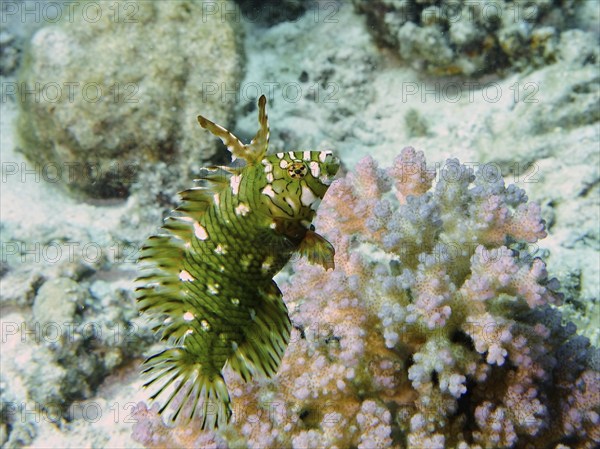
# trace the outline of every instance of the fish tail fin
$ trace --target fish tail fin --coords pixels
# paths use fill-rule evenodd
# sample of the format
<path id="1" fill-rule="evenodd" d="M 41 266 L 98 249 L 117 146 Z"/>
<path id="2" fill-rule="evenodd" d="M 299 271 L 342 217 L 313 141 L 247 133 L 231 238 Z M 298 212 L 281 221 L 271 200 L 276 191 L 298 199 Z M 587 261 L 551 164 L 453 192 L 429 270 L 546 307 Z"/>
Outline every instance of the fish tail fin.
<path id="1" fill-rule="evenodd" d="M 245 340 L 237 349 L 228 362 L 234 371 L 240 374 L 246 382 L 258 374 L 269 378 L 276 374 L 289 341 L 291 328 L 291 322 L 281 293 L 274 281 L 266 291 L 262 292 L 262 300 L 257 303 L 252 321 L 244 330 Z"/>
<path id="2" fill-rule="evenodd" d="M 211 429 L 228 424 L 232 414 L 228 390 L 220 370 L 213 367 L 206 367 L 199 363 L 193 355 L 184 348 L 178 347 L 160 352 L 148 358 L 144 363 L 142 373 L 150 378 L 144 385 L 145 388 L 155 385 L 156 389 L 150 399 L 155 401 L 160 395 L 167 398 L 159 411 L 160 415 L 172 405 L 173 414 L 167 418 L 172 423 L 182 420 L 189 422 L 195 417 L 201 417 L 201 429 Z"/>

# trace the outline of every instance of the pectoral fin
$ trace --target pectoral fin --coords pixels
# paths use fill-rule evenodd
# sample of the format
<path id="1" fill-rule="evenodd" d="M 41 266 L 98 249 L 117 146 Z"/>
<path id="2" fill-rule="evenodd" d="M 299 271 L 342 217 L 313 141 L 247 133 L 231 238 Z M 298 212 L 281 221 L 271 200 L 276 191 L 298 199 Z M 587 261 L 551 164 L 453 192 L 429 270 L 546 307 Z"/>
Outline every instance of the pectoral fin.
<path id="1" fill-rule="evenodd" d="M 311 264 L 319 264 L 327 270 L 335 268 L 334 261 L 335 249 L 325 238 L 311 230 L 309 230 L 302 241 L 298 250 L 302 256 L 306 257 Z"/>

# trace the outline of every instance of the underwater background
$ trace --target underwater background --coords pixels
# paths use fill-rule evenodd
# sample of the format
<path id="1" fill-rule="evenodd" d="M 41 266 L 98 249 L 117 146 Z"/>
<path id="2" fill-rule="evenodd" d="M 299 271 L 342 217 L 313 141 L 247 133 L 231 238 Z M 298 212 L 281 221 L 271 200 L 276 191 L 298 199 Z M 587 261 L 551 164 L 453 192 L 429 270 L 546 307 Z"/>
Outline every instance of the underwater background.
<path id="1" fill-rule="evenodd" d="M 0 268 L 0 445 L 7 448 L 87 447 L 502 448 L 592 448 L 600 446 L 600 3 L 596 0 L 519 0 L 185 1 L 0 1 L 0 157 L 2 165 L 0 208 L 1 253 Z M 178 191 L 191 187 L 202 166 L 231 163 L 224 145 L 197 125 L 199 113 L 249 142 L 257 128 L 257 98 L 267 96 L 271 151 L 332 150 L 343 165 L 319 209 L 315 226 L 336 248 L 334 272 L 295 257 L 276 278 L 293 321 L 291 340 L 276 376 L 247 382 L 225 369 L 234 415 L 231 425 L 203 432 L 196 421 L 167 426 L 144 390 L 139 365 L 163 346 L 136 307 L 135 290 L 140 247 L 178 203 Z"/>

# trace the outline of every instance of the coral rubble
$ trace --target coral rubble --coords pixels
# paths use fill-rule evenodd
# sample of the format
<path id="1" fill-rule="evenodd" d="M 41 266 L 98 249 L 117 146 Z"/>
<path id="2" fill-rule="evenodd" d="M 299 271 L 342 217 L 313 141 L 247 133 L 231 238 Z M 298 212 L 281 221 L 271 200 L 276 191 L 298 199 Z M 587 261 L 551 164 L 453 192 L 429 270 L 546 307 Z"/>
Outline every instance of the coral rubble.
<path id="1" fill-rule="evenodd" d="M 538 66 L 556 60 L 557 46 L 561 31 L 572 27 L 580 2 L 576 0 L 541 0 L 535 1 L 491 0 L 379 0 L 375 1 L 353 0 L 356 10 L 366 15 L 371 30 L 380 42 L 395 49 L 403 59 L 420 63 L 427 71 L 439 75 L 480 75 L 484 73 L 497 72 L 510 67 L 521 69 L 530 65 Z"/>

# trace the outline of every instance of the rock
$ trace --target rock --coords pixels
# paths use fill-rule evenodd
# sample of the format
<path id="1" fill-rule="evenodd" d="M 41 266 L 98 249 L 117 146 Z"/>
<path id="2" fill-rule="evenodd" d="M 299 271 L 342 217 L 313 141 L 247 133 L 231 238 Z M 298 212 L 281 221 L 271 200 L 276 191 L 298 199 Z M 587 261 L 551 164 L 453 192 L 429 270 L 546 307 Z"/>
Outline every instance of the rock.
<path id="1" fill-rule="evenodd" d="M 597 36 L 593 33 L 580 30 L 570 30 L 562 33 L 559 45 L 559 51 L 560 59 L 568 63 L 575 65 L 583 65 L 587 63 L 597 63 L 600 59 L 600 51 L 597 45 Z"/>
<path id="2" fill-rule="evenodd" d="M 58 278 L 50 280 L 43 284 L 37 293 L 33 307 L 33 314 L 34 318 L 41 327 L 51 322 L 59 327 L 63 327 L 64 323 L 72 323 L 77 309 L 78 304 L 82 305 L 87 293 L 82 289 L 78 283 L 68 278 Z"/>
<path id="3" fill-rule="evenodd" d="M 0 294 L 0 304 L 3 306 L 18 306 L 16 307 L 30 306 L 33 302 L 37 291 L 44 282 L 44 277 L 35 266 L 29 269 L 17 270 L 7 270 L 7 272 L 2 278 L 2 288 Z M 7 247 L 4 247 L 5 252 Z"/>
<path id="4" fill-rule="evenodd" d="M 18 66 L 21 49 L 19 47 L 14 35 L 3 30 L 0 34 L 0 75 L 4 76 L 12 74 Z"/>
<path id="5" fill-rule="evenodd" d="M 18 86 L 21 109 L 18 125 L 21 149 L 43 175 L 93 197 L 102 198 L 127 196 L 131 182 L 140 174 L 151 169 L 157 161 L 166 161 L 176 168 L 182 179 L 186 179 L 216 153 L 215 139 L 198 126 L 196 116 L 201 113 L 219 123 L 228 124 L 233 98 L 206 94 L 207 86 L 233 90 L 242 67 L 237 46 L 236 32 L 219 14 L 208 14 L 200 3 L 189 1 L 172 2 L 132 2 L 118 3 L 98 2 L 86 6 L 76 5 L 70 23 L 66 14 L 58 24 L 42 28 L 35 33 L 25 56 Z"/>
<path id="6" fill-rule="evenodd" d="M 32 316 L 13 311 L 0 319 L 3 331 L 2 366 L 0 385 L 0 411 L 8 427 L 0 430 L 7 433 L 0 438 L 7 440 L 7 447 L 18 447 L 28 444 L 38 431 L 40 423 L 59 424 L 78 408 L 72 405 L 74 401 L 90 398 L 108 375 L 118 367 L 140 356 L 153 339 L 152 332 L 134 321 L 138 315 L 130 292 L 117 288 L 102 280 L 96 280 L 91 283 L 78 283 L 68 278 L 58 277 L 47 281 L 38 289 L 33 306 Z M 21 409 L 32 411 L 26 415 L 21 415 Z"/>

